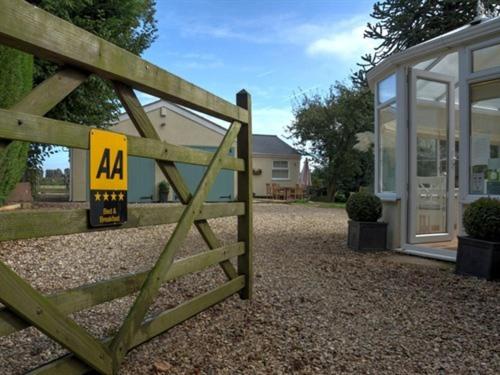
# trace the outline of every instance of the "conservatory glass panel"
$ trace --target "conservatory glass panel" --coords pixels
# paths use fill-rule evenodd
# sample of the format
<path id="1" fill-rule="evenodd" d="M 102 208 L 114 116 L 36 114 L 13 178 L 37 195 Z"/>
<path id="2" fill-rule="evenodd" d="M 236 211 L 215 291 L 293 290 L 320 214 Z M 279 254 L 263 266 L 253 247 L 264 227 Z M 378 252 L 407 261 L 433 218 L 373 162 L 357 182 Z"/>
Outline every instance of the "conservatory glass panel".
<path id="1" fill-rule="evenodd" d="M 379 192 L 396 192 L 396 175 L 396 105 L 394 104 L 379 110 L 378 119 L 379 117 Z"/>
<path id="2" fill-rule="evenodd" d="M 471 101 L 471 128 L 470 151 L 470 193 L 477 195 L 500 195 L 500 79 L 484 82 L 471 85 L 470 93 Z"/>
<path id="3" fill-rule="evenodd" d="M 415 118 L 416 140 L 416 177 L 415 181 L 417 185 L 416 210 L 416 235 L 423 235 L 445 233 L 447 229 L 448 183 L 448 168 L 449 164 L 448 145 L 449 134 L 448 127 L 449 120 L 448 115 L 447 94 L 448 84 L 426 79 L 417 79 Z M 442 92 L 442 99 L 437 99 L 433 93 Z"/>
<path id="4" fill-rule="evenodd" d="M 458 68 L 458 52 L 453 52 L 448 54 L 435 57 L 418 63 L 413 65 L 413 68 L 416 69 L 428 71 L 446 75 L 453 77 L 458 80 L 459 69 Z"/>
<path id="5" fill-rule="evenodd" d="M 396 78 L 395 74 L 393 74 L 378 83 L 378 101 L 379 103 L 383 103 L 395 97 L 396 95 Z"/>
<path id="6" fill-rule="evenodd" d="M 458 58 L 458 52 L 454 52 L 438 56 L 418 63 L 413 65 L 412 68 L 445 75 L 451 78 L 455 86 L 454 92 L 455 104 L 458 105 L 459 101 L 458 78 L 459 73 Z M 432 81 L 424 80 L 420 80 L 417 84 L 417 88 L 421 97 L 432 100 L 444 102 L 448 100 L 444 96 L 446 95 L 447 91 L 445 87 L 431 84 Z"/>
<path id="7" fill-rule="evenodd" d="M 473 72 L 475 72 L 491 68 L 500 66 L 500 44 L 495 45 L 479 49 L 473 51 L 473 58 L 472 56 L 473 64 Z"/>

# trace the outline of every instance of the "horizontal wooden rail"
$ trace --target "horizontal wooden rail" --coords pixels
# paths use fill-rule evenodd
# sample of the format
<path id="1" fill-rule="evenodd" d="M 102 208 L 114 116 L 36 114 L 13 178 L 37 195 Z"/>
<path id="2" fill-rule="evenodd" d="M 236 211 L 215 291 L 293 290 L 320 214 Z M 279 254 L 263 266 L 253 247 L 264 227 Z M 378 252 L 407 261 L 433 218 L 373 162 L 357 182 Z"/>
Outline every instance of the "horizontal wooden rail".
<path id="1" fill-rule="evenodd" d="M 89 133 L 93 128 L 76 124 L 23 113 L 0 109 L 0 138 L 22 141 L 49 144 L 54 144 L 70 148 L 89 149 Z M 202 165 L 208 165 L 213 157 L 213 153 L 182 146 L 175 145 L 162 141 L 127 135 L 128 142 L 128 154 L 130 155 L 160 160 Z M 244 161 L 227 155 L 223 160 L 223 169 L 230 169 L 240 171 L 245 170 Z"/>
<path id="2" fill-rule="evenodd" d="M 107 280 L 79 287 L 48 296 L 49 300 L 55 304 L 60 312 L 67 315 L 76 312 L 119 298 L 132 294 L 140 289 L 149 271 L 145 271 L 139 273 L 122 276 Z M 170 281 L 191 273 L 199 271 L 224 261 L 240 255 L 244 252 L 244 243 L 237 243 L 191 256 L 174 262 L 173 266 L 163 277 L 162 282 Z M 0 308 L 0 337 L 29 327 L 29 324 L 6 308 Z"/>
<path id="3" fill-rule="evenodd" d="M 39 57 L 45 58 L 60 63 L 65 63 L 79 67 L 108 79 L 120 81 L 149 94 L 165 99 L 228 121 L 248 122 L 248 112 L 225 100 L 144 60 L 139 57 L 80 28 L 51 14 L 20 0 L 0 0 L 0 43 L 25 51 Z"/>
<path id="4" fill-rule="evenodd" d="M 244 287 L 245 281 L 244 276 L 240 276 L 212 290 L 196 297 L 162 313 L 155 317 L 145 321 L 137 332 L 132 345 L 136 347 L 168 330 L 214 305 L 226 299 L 239 291 Z M 82 375 L 87 373 L 91 369 L 82 362 L 76 359 L 72 354 L 69 354 L 30 372 L 27 374 L 34 375 L 48 375 L 58 373 L 68 375 Z M 104 342 L 109 342 L 112 340 L 107 338 Z"/>
<path id="5" fill-rule="evenodd" d="M 36 209 L 34 210 L 20 210 L 0 212 L 0 241 L 32 238 L 88 232 L 97 230 L 88 227 L 88 209 Z M 168 205 L 152 204 L 139 206 L 129 205 L 128 210 L 128 221 L 121 226 L 104 228 L 110 230 L 157 225 L 177 223 L 186 206 L 179 205 Z M 239 202 L 229 202 L 227 203 L 206 203 L 195 219 L 199 220 L 232 216 L 239 216 L 244 215 L 244 204 Z"/>

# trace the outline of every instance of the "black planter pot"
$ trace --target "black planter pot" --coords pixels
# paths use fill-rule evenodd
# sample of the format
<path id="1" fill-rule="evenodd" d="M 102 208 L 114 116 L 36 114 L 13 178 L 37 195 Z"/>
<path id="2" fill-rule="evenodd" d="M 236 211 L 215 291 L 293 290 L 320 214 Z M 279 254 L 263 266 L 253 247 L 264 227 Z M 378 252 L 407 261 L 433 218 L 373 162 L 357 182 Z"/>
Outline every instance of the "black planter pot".
<path id="1" fill-rule="evenodd" d="M 387 247 L 387 223 L 379 222 L 361 222 L 350 220 L 348 222 L 348 247 L 354 250 L 385 250 Z"/>
<path id="2" fill-rule="evenodd" d="M 168 201 L 168 192 L 159 192 L 159 201 L 163 203 L 169 202 Z"/>
<path id="3" fill-rule="evenodd" d="M 475 276 L 480 278 L 484 278 L 488 280 L 500 280 L 500 242 L 494 242 L 459 236 L 458 239 L 458 249 L 456 265 L 456 274 L 463 275 Z"/>

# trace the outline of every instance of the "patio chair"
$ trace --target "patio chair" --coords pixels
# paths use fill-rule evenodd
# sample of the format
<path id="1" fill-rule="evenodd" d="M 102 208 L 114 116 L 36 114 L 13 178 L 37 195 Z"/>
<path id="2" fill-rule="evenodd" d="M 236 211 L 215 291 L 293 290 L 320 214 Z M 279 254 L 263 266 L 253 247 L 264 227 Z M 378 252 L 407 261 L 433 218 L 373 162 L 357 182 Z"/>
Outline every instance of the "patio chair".
<path id="1" fill-rule="evenodd" d="M 285 200 L 286 198 L 286 193 L 285 189 L 280 186 L 279 184 L 274 183 L 272 184 L 273 194 L 273 199 L 281 200 Z"/>
<path id="2" fill-rule="evenodd" d="M 302 185 L 296 184 L 295 191 L 295 199 L 304 199 L 304 187 Z"/>
<path id="3" fill-rule="evenodd" d="M 270 183 L 266 183 L 266 198 L 272 199 L 273 197 L 273 187 Z"/>

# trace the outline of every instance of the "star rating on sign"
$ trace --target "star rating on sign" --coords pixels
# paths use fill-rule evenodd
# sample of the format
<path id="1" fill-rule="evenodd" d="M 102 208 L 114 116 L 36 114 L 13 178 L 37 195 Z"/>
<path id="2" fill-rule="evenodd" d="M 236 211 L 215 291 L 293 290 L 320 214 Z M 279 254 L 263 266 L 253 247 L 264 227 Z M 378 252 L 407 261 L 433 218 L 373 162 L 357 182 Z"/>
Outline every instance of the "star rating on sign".
<path id="1" fill-rule="evenodd" d="M 125 194 L 121 191 L 117 194 L 114 190 L 110 195 L 106 190 L 102 193 L 101 193 L 97 191 L 93 194 L 95 201 L 124 201 L 125 197 Z"/>

